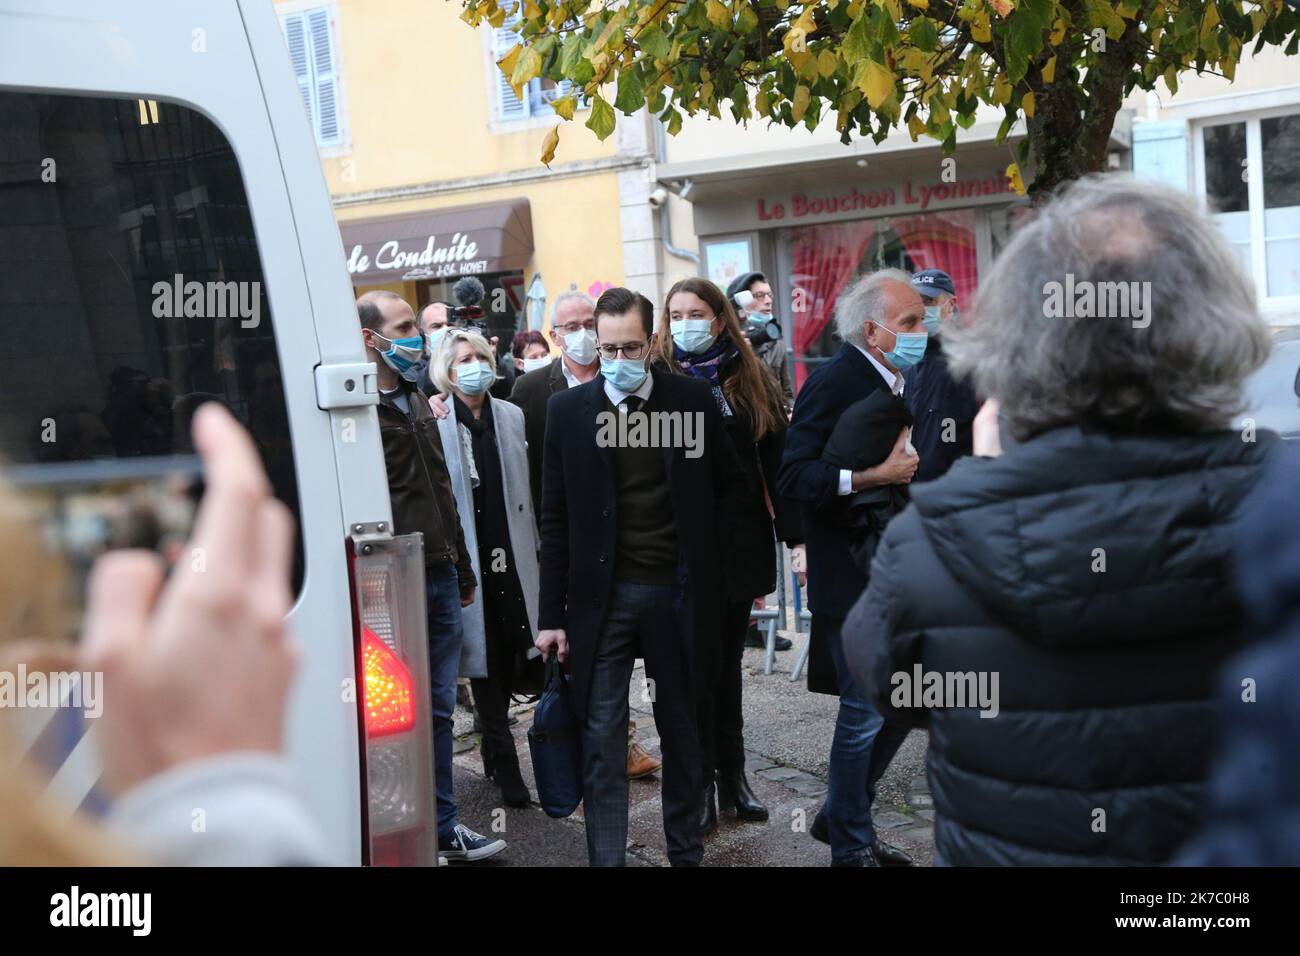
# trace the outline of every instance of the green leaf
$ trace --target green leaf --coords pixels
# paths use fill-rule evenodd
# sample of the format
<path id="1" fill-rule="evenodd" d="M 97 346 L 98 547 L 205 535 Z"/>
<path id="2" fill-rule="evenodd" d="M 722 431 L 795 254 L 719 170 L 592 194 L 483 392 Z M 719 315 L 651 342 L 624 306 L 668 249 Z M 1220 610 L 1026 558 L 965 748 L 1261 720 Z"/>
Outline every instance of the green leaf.
<path id="1" fill-rule="evenodd" d="M 561 46 L 559 61 L 559 68 L 565 77 L 571 76 L 579 61 L 583 59 L 584 53 L 584 41 L 580 34 L 575 32 L 566 37 Z"/>
<path id="2" fill-rule="evenodd" d="M 757 15 L 749 3 L 745 1 L 741 6 L 735 25 L 737 35 L 744 36 L 754 31 L 757 27 L 759 22 Z"/>
<path id="3" fill-rule="evenodd" d="M 938 35 L 933 21 L 925 17 L 920 17 L 913 21 L 908 31 L 914 46 L 925 53 L 933 53 L 938 47 Z"/>
<path id="4" fill-rule="evenodd" d="M 1023 79 L 1028 69 L 1029 61 L 1041 50 L 1043 43 L 1043 29 L 1033 13 L 1017 10 L 1010 19 L 1007 30 L 1005 42 L 1005 54 L 1008 79 L 1014 84 Z"/>
<path id="5" fill-rule="evenodd" d="M 852 64 L 869 59 L 869 46 L 871 38 L 868 29 L 869 14 L 864 12 L 854 21 L 843 42 L 842 49 L 845 61 Z"/>
<path id="6" fill-rule="evenodd" d="M 639 48 L 657 59 L 668 59 L 672 46 L 671 42 L 658 24 L 651 24 L 643 29 L 638 35 L 636 44 Z"/>
<path id="7" fill-rule="evenodd" d="M 599 93 L 592 94 L 590 116 L 585 126 L 593 131 L 599 139 L 604 140 L 613 132 L 616 122 L 614 110 L 599 94 Z"/>
<path id="8" fill-rule="evenodd" d="M 617 83 L 617 90 L 614 106 L 626 114 L 631 114 L 645 105 L 645 91 L 638 72 L 635 68 L 625 68 L 619 72 Z"/>

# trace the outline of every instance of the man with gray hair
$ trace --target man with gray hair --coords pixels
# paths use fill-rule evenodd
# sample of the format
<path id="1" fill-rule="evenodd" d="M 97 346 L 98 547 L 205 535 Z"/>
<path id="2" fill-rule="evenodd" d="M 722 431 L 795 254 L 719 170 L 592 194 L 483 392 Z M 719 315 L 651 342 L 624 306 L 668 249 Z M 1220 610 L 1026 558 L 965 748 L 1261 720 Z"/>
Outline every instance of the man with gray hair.
<path id="1" fill-rule="evenodd" d="M 884 720 L 845 666 L 840 636 L 845 617 L 867 585 L 867 576 L 853 559 L 851 528 L 845 504 L 853 493 L 871 487 L 909 484 L 920 461 L 909 449 L 908 430 L 902 428 L 889 455 L 877 465 L 856 471 L 840 470 L 823 459 L 826 446 L 843 412 L 880 389 L 900 396 L 903 386 L 902 369 L 915 364 L 925 352 L 924 305 L 907 272 L 888 268 L 857 279 L 840 293 L 835 308 L 835 329 L 844 343 L 834 356 L 811 373 L 796 399 L 778 483 L 780 493 L 801 504 L 807 549 L 808 603 L 813 616 L 809 690 L 840 695 L 840 703 L 830 758 L 829 791 L 825 805 L 811 829 L 814 836 L 830 842 L 833 866 L 909 865 L 907 854 L 876 839 L 870 815 L 875 786 L 907 731 Z"/>

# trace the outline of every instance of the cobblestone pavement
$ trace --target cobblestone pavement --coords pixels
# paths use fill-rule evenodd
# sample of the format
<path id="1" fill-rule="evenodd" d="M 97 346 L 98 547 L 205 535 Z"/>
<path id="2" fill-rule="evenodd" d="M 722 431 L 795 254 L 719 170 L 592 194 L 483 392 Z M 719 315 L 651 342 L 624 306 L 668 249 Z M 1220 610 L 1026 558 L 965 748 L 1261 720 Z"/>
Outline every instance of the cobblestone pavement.
<path id="1" fill-rule="evenodd" d="M 796 642 L 793 650 L 777 653 L 774 673 L 763 675 L 764 651 L 746 648 L 743 665 L 745 733 L 750 779 L 755 793 L 771 811 L 767 823 L 745 823 L 723 816 L 718 832 L 706 839 L 705 866 L 827 866 L 831 851 L 806 833 L 825 795 L 829 751 L 838 699 L 807 692 L 803 678 L 793 683 L 788 679 L 806 636 L 787 633 Z M 460 709 L 456 716 L 455 790 L 462 822 L 483 833 L 496 832 L 508 841 L 508 850 L 485 865 L 586 865 L 586 849 L 581 807 L 570 819 L 551 820 L 537 806 L 519 810 L 503 807 L 496 784 L 485 778 L 470 711 Z M 882 839 L 909 852 L 918 865 L 931 865 L 933 853 L 932 809 L 924 774 L 926 734 L 914 731 L 906 740 L 879 786 L 873 817 Z M 628 864 L 653 866 L 667 865 L 660 807 L 658 774 L 630 783 Z M 661 755 L 652 713 L 640 690 L 643 671 L 638 667 L 630 689 L 630 703 L 641 743 L 654 754 Z M 525 780 L 533 788 L 526 734 L 531 718 L 531 707 L 516 708 L 519 723 L 512 727 Z"/>

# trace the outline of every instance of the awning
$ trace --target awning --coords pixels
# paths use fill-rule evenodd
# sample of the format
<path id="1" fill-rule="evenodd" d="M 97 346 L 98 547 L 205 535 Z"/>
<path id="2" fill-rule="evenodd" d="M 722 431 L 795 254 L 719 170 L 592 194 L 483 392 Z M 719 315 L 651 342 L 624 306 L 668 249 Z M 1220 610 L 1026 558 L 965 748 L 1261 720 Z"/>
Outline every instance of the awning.
<path id="1" fill-rule="evenodd" d="M 339 224 L 348 267 L 354 286 L 422 279 L 448 278 L 525 269 L 531 257 L 533 246 L 530 205 L 525 197 L 502 202 L 456 207 L 395 216 L 343 221 Z"/>

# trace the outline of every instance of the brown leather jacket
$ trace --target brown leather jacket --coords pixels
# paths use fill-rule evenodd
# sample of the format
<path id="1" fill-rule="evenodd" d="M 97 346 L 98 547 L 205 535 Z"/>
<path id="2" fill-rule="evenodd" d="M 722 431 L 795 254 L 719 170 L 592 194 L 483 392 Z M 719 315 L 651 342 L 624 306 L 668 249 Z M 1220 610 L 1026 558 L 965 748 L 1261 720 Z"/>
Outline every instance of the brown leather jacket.
<path id="1" fill-rule="evenodd" d="M 423 393 L 404 380 L 399 383 L 413 412 L 410 418 L 382 391 L 377 411 L 381 431 L 394 524 L 396 533 L 422 532 L 426 566 L 445 562 L 456 564 L 462 595 L 477 586 L 458 515 L 437 426 Z"/>

